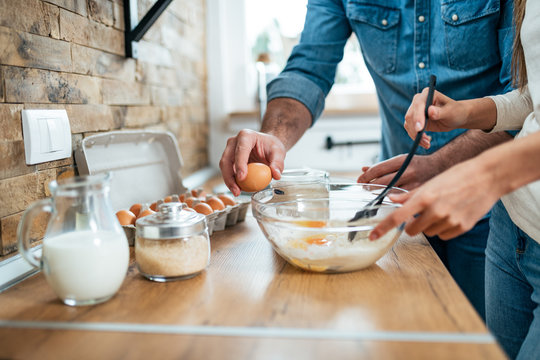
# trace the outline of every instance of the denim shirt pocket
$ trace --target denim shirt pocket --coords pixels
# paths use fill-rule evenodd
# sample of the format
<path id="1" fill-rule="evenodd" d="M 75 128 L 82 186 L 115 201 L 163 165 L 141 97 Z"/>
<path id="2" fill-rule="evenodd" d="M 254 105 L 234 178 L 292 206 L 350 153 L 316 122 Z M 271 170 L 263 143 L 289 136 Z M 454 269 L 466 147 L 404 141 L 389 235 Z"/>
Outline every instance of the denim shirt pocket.
<path id="1" fill-rule="evenodd" d="M 466 70 L 480 68 L 487 68 L 499 62 L 500 58 L 498 43 L 497 27 L 499 22 L 500 0 L 443 0 L 441 4 L 441 14 L 444 28 L 446 52 L 449 67 L 458 70 Z"/>
<path id="2" fill-rule="evenodd" d="M 347 2 L 347 16 L 352 28 L 356 35 L 360 43 L 362 51 L 367 63 L 378 72 L 391 73 L 395 71 L 396 65 L 398 41 L 400 16 L 400 10 L 373 4 L 367 4 L 356 0 L 352 0 Z"/>

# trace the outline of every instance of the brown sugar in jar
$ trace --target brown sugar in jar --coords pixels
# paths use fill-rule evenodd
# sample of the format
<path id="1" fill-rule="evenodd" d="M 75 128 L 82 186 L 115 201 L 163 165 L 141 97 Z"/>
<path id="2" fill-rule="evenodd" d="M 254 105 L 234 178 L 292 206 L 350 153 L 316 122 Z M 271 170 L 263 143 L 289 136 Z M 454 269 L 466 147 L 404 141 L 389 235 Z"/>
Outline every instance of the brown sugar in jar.
<path id="1" fill-rule="evenodd" d="M 171 202 L 160 205 L 157 213 L 138 220 L 136 224 L 135 255 L 137 267 L 142 276 L 154 281 L 163 282 L 190 278 L 198 274 L 208 266 L 210 257 L 210 244 L 206 219 L 204 215 L 184 210 L 184 204 Z"/>

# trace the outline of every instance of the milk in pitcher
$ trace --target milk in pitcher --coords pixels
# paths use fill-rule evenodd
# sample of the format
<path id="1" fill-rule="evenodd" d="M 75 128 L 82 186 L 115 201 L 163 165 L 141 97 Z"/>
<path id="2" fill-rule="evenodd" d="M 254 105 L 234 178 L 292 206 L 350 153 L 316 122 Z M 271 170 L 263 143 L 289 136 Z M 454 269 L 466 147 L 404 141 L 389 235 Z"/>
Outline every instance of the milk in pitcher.
<path id="1" fill-rule="evenodd" d="M 43 267 L 45 276 L 57 295 L 67 303 L 80 304 L 101 302 L 113 296 L 121 285 L 125 277 L 129 261 L 129 250 L 127 241 L 118 241 L 118 233 L 110 231 L 77 231 L 63 234 L 44 239 L 43 248 Z"/>

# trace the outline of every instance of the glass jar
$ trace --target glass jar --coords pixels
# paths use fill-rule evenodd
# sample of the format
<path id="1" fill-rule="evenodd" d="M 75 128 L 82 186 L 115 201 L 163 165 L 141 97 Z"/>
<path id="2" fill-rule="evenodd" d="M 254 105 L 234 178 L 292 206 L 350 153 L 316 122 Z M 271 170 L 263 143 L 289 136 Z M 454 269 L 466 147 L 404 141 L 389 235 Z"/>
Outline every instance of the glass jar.
<path id="1" fill-rule="evenodd" d="M 136 263 L 139 271 L 143 276 L 153 281 L 164 282 L 190 278 L 198 274 L 206 268 L 210 259 L 210 243 L 207 224 L 205 215 L 185 210 L 186 204 L 170 202 L 161 204 L 156 213 L 139 219 L 136 223 L 135 252 Z"/>
<path id="2" fill-rule="evenodd" d="M 292 185 L 304 184 L 324 184 L 328 183 L 329 175 L 327 171 L 308 168 L 302 168 L 300 169 L 292 169 L 284 170 L 279 180 L 273 180 L 271 184 L 272 187 L 276 187 Z"/>
<path id="3" fill-rule="evenodd" d="M 270 185 L 274 192 L 274 195 L 270 202 L 277 202 L 296 201 L 300 199 L 315 198 L 324 198 L 328 196 L 328 190 L 329 176 L 328 172 L 321 170 L 306 168 L 300 169 L 290 169 L 283 171 L 281 179 L 272 181 Z M 281 213 L 283 208 L 277 208 L 278 214 L 285 215 Z"/>

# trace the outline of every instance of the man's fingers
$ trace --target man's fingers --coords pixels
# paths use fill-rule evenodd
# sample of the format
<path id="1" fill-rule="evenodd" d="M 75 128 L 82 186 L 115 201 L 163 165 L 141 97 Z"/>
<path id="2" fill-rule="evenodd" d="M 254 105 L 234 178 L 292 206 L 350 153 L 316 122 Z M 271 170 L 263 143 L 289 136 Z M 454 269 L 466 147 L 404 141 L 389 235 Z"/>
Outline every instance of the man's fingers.
<path id="1" fill-rule="evenodd" d="M 387 174 L 393 173 L 397 171 L 405 159 L 405 155 L 400 155 L 379 163 L 372 166 L 363 174 L 359 176 L 358 181 L 364 183 L 368 183 L 373 180 L 381 177 Z"/>
<path id="2" fill-rule="evenodd" d="M 405 202 L 411 197 L 414 192 L 415 191 L 411 191 L 411 192 L 395 194 L 391 194 L 388 196 L 391 201 L 397 203 L 403 204 Z"/>
<path id="3" fill-rule="evenodd" d="M 240 190 L 235 180 L 234 167 L 234 154 L 236 146 L 236 137 L 228 139 L 227 145 L 222 155 L 219 165 L 225 185 L 230 189 L 232 193 L 236 196 L 240 195 Z"/>
<path id="4" fill-rule="evenodd" d="M 277 149 L 276 149 L 270 153 L 269 160 L 269 165 L 272 173 L 272 177 L 277 180 L 279 180 L 283 171 L 284 167 L 284 163 L 285 153 Z"/>
<path id="5" fill-rule="evenodd" d="M 236 145 L 234 151 L 234 163 L 237 176 L 239 180 L 243 180 L 247 174 L 247 166 L 251 152 L 255 145 L 255 135 L 245 130 L 241 130 L 237 136 Z"/>
<path id="6" fill-rule="evenodd" d="M 370 183 L 381 185 L 388 185 L 396 173 L 394 172 L 371 180 Z M 398 186 L 398 184 L 395 185 Z"/>

